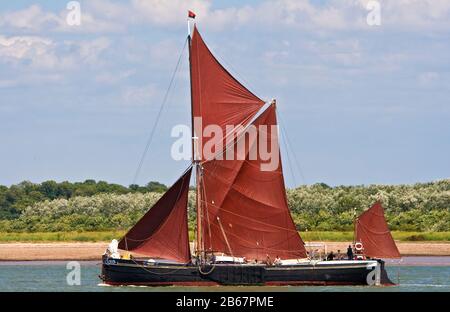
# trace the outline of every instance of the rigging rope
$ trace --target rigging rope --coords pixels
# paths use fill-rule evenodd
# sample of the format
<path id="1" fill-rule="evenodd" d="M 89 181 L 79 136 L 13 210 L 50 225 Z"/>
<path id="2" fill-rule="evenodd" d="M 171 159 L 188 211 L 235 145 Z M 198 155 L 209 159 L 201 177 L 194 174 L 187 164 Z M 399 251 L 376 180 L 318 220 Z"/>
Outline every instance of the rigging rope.
<path id="1" fill-rule="evenodd" d="M 286 138 L 287 147 L 290 148 L 292 153 L 293 153 L 293 157 L 301 178 L 302 178 L 303 182 L 303 183 L 307 184 L 307 181 L 303 173 L 303 171 L 299 163 L 294 150 L 293 151 L 292 145 L 289 138 L 288 131 L 285 129 L 284 124 L 284 119 L 280 110 L 277 109 L 278 115 L 280 117 L 280 121 L 279 124 L 282 129 L 283 133 Z"/>
<path id="2" fill-rule="evenodd" d="M 199 273 L 203 275 L 207 275 L 211 274 L 214 270 L 216 266 L 216 264 L 214 261 L 210 270 L 206 272 L 202 271 L 201 265 L 198 266 L 198 269 Z"/>
<path id="3" fill-rule="evenodd" d="M 307 184 L 307 182 L 295 153 L 289 138 L 288 132 L 284 126 L 284 119 L 280 110 L 276 109 L 280 120 L 279 124 L 283 135 L 286 139 L 287 140 L 283 140 L 283 142 L 285 146 L 291 173 L 293 177 L 295 185 L 296 188 L 297 186 L 297 182 L 295 178 L 294 170 L 294 166 L 292 166 L 290 157 L 289 150 L 290 149 L 293 155 L 295 166 L 296 166 L 301 178 L 303 182 L 303 183 Z M 319 231 L 318 233 L 318 237 L 320 241 L 323 241 Z"/>
<path id="4" fill-rule="evenodd" d="M 289 149 L 287 145 L 286 140 L 282 140 L 285 148 L 288 161 L 289 165 L 290 172 L 292 176 L 293 181 L 295 187 L 297 184 L 297 180 L 293 169 L 294 169 L 292 164 L 291 159 L 289 152 Z M 286 135 L 283 127 L 281 125 L 280 129 L 282 130 L 281 133 L 282 135 L 279 137 L 284 138 Z"/>
<path id="5" fill-rule="evenodd" d="M 186 37 L 182 50 L 180 54 L 175 68 L 171 77 L 170 82 L 160 106 L 157 114 L 155 123 L 154 123 L 152 128 L 144 150 L 134 176 L 133 180 L 133 184 L 136 184 L 137 180 L 149 148 L 152 142 L 155 131 L 162 113 L 164 107 L 168 99 L 173 84 L 183 58 L 182 57 L 188 41 Z"/>

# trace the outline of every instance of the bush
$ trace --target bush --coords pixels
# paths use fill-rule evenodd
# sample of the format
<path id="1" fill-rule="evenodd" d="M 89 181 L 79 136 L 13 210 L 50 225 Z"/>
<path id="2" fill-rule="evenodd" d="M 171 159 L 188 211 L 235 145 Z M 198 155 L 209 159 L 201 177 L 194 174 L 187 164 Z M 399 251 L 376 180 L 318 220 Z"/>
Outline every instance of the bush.
<path id="1" fill-rule="evenodd" d="M 405 238 L 406 241 L 422 241 L 426 240 L 425 236 L 421 234 L 417 234 L 419 235 L 412 235 Z"/>
<path id="2" fill-rule="evenodd" d="M 437 232 L 450 231 L 450 179 L 431 183 L 410 185 L 388 186 L 383 185 L 330 187 L 324 184 L 318 184 L 287 190 L 288 204 L 291 210 L 293 219 L 299 231 L 352 231 L 354 215 L 361 213 L 378 199 L 382 199 L 390 229 L 398 231 Z M 54 200 L 43 200 L 36 192 L 36 184 L 25 183 L 11 188 L 0 187 L 0 201 L 10 201 L 12 195 L 21 193 L 34 194 L 28 205 L 20 208 L 20 213 L 17 217 L 0 219 L 0 232 L 59 232 L 84 231 L 126 230 L 136 223 L 161 196 L 162 192 L 150 192 L 144 193 L 139 191 L 127 192 L 121 187 L 108 184 L 104 182 L 87 181 L 74 190 L 70 183 L 63 186 L 53 183 L 43 183 L 40 190 L 48 197 L 55 197 Z M 195 227 L 195 195 L 192 190 L 189 194 L 189 204 L 188 211 L 190 230 Z M 72 196 L 78 191 L 83 190 L 83 193 L 90 193 L 93 187 L 98 191 L 105 191 L 92 196 Z M 153 182 L 146 187 L 159 190 L 164 187 L 160 184 Z M 106 193 L 111 188 L 114 192 Z"/>

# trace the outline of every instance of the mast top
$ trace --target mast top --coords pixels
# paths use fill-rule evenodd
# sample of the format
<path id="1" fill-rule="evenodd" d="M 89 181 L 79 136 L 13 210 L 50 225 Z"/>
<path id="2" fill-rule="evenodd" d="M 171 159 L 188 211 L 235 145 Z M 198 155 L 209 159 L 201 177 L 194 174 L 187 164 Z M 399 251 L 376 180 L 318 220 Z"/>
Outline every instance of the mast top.
<path id="1" fill-rule="evenodd" d="M 188 11 L 187 25 L 188 27 L 188 34 L 189 38 L 191 35 L 191 31 L 190 22 L 194 20 L 195 20 L 196 15 L 193 11 L 189 10 Z"/>

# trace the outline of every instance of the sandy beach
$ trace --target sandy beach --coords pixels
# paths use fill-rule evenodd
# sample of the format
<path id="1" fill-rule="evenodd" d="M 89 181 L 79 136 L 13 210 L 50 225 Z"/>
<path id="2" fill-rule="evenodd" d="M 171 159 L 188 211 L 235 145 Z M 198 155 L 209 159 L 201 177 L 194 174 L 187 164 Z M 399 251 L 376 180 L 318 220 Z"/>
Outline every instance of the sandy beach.
<path id="1" fill-rule="evenodd" d="M 450 256 L 450 242 L 396 242 L 398 248 L 402 256 Z M 341 250 L 341 252 L 345 252 L 350 242 L 326 242 L 327 250 L 336 252 L 337 250 Z"/>
<path id="2" fill-rule="evenodd" d="M 0 261 L 26 260 L 24 261 L 33 260 L 98 260 L 100 259 L 108 244 L 107 242 L 78 242 L 68 243 L 66 242 L 62 243 L 57 242 L 53 243 L 0 243 Z"/>
<path id="3" fill-rule="evenodd" d="M 0 243 L 0 261 L 21 261 L 44 260 L 99 260 L 101 256 L 108 244 L 107 242 L 98 242 L 92 243 L 86 242 L 80 243 L 76 242 L 72 243 Z M 397 242 L 398 248 L 403 256 L 450 256 L 450 242 Z M 349 243 L 347 242 L 326 242 L 327 250 L 336 252 L 338 250 L 345 251 Z"/>

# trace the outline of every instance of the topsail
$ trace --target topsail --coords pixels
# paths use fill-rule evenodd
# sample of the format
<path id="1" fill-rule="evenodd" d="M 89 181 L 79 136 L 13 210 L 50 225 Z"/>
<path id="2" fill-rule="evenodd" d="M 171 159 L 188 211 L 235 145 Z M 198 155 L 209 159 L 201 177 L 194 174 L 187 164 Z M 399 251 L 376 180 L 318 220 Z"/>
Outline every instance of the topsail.
<path id="1" fill-rule="evenodd" d="M 206 45 L 196 27 L 194 29 L 190 49 L 191 83 L 192 89 L 192 111 L 194 118 L 201 118 L 201 126 L 196 127 L 196 136 L 200 138 L 205 128 L 210 125 L 218 125 L 224 134 L 228 125 L 235 126 L 248 124 L 252 118 L 262 108 L 265 103 L 246 88 L 231 75 L 217 60 Z M 200 140 L 198 149 L 203 150 L 204 144 Z M 199 155 L 202 160 L 204 155 Z"/>

